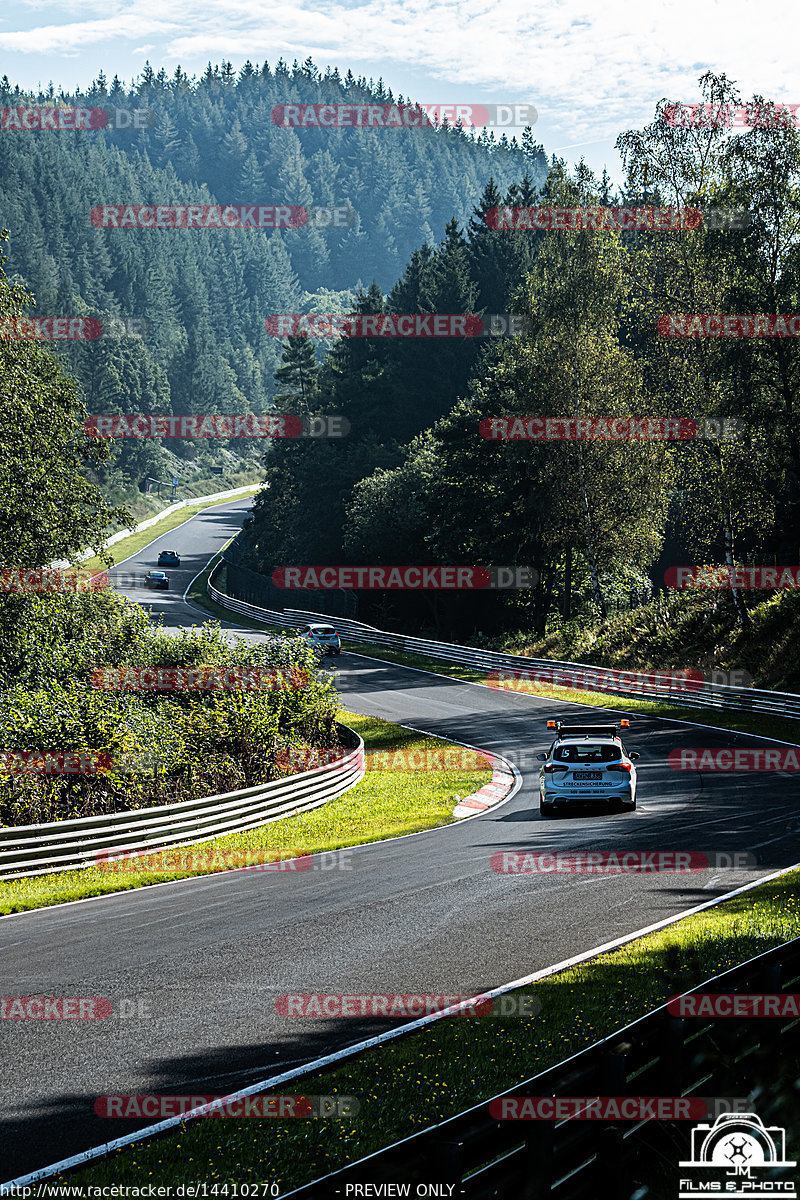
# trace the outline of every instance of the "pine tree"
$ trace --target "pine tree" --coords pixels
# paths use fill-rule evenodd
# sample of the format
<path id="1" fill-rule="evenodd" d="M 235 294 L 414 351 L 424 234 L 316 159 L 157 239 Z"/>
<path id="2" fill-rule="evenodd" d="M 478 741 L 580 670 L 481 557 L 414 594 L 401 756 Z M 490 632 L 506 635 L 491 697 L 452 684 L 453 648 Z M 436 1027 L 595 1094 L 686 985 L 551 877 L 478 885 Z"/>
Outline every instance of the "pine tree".
<path id="1" fill-rule="evenodd" d="M 284 344 L 282 356 L 282 365 L 274 372 L 274 378 L 281 390 L 275 394 L 275 404 L 280 409 L 287 405 L 286 411 L 297 413 L 308 414 L 313 410 L 318 394 L 318 369 L 314 347 L 310 338 L 302 336 L 288 338 Z"/>

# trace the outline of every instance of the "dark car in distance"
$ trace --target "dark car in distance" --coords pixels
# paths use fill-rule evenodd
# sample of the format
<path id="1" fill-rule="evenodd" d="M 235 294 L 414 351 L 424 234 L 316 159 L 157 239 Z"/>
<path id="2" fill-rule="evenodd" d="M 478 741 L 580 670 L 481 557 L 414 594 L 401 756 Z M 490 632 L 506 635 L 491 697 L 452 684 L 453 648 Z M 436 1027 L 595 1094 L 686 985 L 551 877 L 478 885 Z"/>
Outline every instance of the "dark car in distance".
<path id="1" fill-rule="evenodd" d="M 169 589 L 169 578 L 164 572 L 156 571 L 149 571 L 144 577 L 145 586 L 160 589 Z"/>

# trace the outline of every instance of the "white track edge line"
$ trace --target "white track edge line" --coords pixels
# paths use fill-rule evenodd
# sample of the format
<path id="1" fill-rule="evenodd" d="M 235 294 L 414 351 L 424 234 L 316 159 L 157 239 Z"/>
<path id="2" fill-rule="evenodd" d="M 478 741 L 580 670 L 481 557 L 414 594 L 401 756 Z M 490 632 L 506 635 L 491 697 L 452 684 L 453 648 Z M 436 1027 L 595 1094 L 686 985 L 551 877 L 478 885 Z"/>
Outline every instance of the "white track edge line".
<path id="1" fill-rule="evenodd" d="M 563 962 L 481 994 L 492 997 L 561 971 L 595 956 L 609 951 L 638 938 L 659 930 L 706 909 L 713 907 L 727 900 L 800 867 L 799 863 L 759 879 L 714 899 L 657 923 L 585 952 Z M 373 1046 L 393 1039 L 398 1036 L 456 1012 L 468 1002 L 464 1002 L 455 1007 L 408 1024 L 341 1050 L 305 1065 L 292 1071 L 259 1083 L 237 1093 L 232 1093 L 229 1103 L 238 1098 L 257 1093 L 277 1084 L 321 1068 L 345 1057 L 349 1057 Z M 62 1170 L 107 1155 L 112 1151 L 172 1127 L 186 1119 L 190 1115 L 183 1113 L 181 1117 L 171 1118 L 138 1132 L 91 1149 L 71 1158 L 51 1165 L 29 1175 L 19 1178 L 1 1186 L 19 1186 L 45 1178 Z M 508 802 L 517 792 L 522 783 L 522 778 L 515 766 L 509 763 L 514 774 L 515 784 L 507 797 L 498 805 L 494 806 L 493 810 Z M 404 667 L 407 669 L 448 679 L 454 678 L 440 673 L 412 667 Z M 403 664 L 393 663 L 389 660 L 373 659 L 369 656 L 348 651 L 356 657 L 365 658 L 369 661 L 381 661 L 393 666 L 403 666 Z M 436 832 L 436 830 L 426 830 L 393 839 L 383 839 L 387 842 L 399 840 L 427 833 Z M 463 825 L 466 821 L 485 816 L 485 812 L 478 812 L 472 817 L 463 818 L 458 824 Z M 91 897 L 66 903 L 83 903 L 89 900 L 102 899 L 107 897 Z M 167 881 L 153 886 L 159 887 L 185 880 Z M 485 687 L 493 692 L 499 690 L 474 682 L 474 686 Z M 427 732 L 406 725 L 405 727 L 421 733 Z M 680 723 L 695 726 L 694 722 L 680 720 Z M 456 682 L 468 684 L 472 682 L 455 678 Z M 697 727 L 714 729 L 719 727 L 698 725 Z M 27 913 L 18 913 L 7 916 L 23 916 Z M 656 717 L 660 720 L 669 720 L 670 718 Z M 458 742 L 453 742 L 465 746 L 469 744 Z M 203 1112 L 202 1108 L 191 1113 Z M 584 707 L 598 707 L 589 705 L 580 705 Z M 371 845 L 376 843 L 362 843 L 362 845 Z M 200 876 L 195 878 L 208 878 L 208 876 Z M 51 907 L 67 907 L 60 905 Z M 778 740 L 767 738 L 763 740 Z M 27 910 L 36 912 L 41 910 Z M 655 714 L 644 714 L 650 716 Z M 474 749 L 478 747 L 468 747 Z"/>
<path id="2" fill-rule="evenodd" d="M 535 973 L 480 994 L 487 997 L 493 997 L 567 969 L 600 954 L 608 952 L 638 938 L 659 930 L 697 913 L 706 910 L 762 884 L 777 878 L 798 868 L 800 864 L 796 864 L 752 882 L 712 900 L 629 934 Z M 266 1080 L 236 1093 L 230 1094 L 227 1103 L 262 1091 L 269 1087 L 303 1075 L 382 1043 L 453 1014 L 470 1002 L 466 1001 L 459 1005 L 402 1026 L 314 1061 L 292 1071 Z M 123 1147 L 175 1126 L 188 1119 L 201 1113 L 206 1109 L 213 1110 L 213 1105 L 202 1107 L 174 1118 L 169 1118 L 146 1129 L 91 1149 L 71 1158 L 63 1160 L 25 1176 L 4 1183 L 0 1186 L 22 1186 L 48 1177 L 57 1172 L 106 1155 L 115 1149 Z M 365 658 L 369 661 L 377 661 L 445 679 L 452 679 L 458 683 L 482 687 L 494 692 L 499 690 L 480 683 L 443 675 L 439 672 L 430 671 L 368 656 L 349 651 L 355 657 Z M 515 795 L 522 783 L 522 778 L 514 765 L 510 763 L 516 783 L 505 799 L 493 807 L 492 811 L 509 801 Z M 715 726 L 708 726 L 680 719 L 673 719 L 680 723 L 700 728 L 719 729 Z M 427 830 L 392 839 L 384 839 L 385 843 L 436 831 Z M 485 812 L 478 812 L 472 817 L 465 817 L 457 823 L 462 826 L 466 821 L 485 816 Z M 108 897 L 101 896 L 72 901 L 67 904 L 75 904 Z M 24 913 L 9 914 L 5 917 L 26 915 L 30 912 L 40 912 L 44 910 L 28 910 Z M 158 887 L 185 881 L 176 880 L 150 886 Z M 583 705 L 578 701 L 562 701 L 562 703 L 574 703 L 584 707 L 600 707 L 591 705 Z M 793 745 L 776 739 L 762 738 L 768 741 L 777 741 L 781 744 Z M 554 703 L 560 701 L 549 697 L 541 697 Z M 404 726 L 418 732 L 425 732 L 410 726 Z M 64 908 L 66 904 L 46 907 Z M 668 718 L 655 716 L 659 720 L 671 720 Z M 467 743 L 453 742 L 466 747 Z M 199 876 L 191 878 L 207 878 L 210 876 Z M 362 843 L 362 845 L 372 845 L 376 843 Z M 757 737 L 764 735 L 745 734 Z M 649 716 L 656 714 L 637 714 Z M 117 896 L 122 893 L 110 893 Z"/>
<path id="3" fill-rule="evenodd" d="M 459 827 L 474 819 L 492 814 L 512 799 L 517 794 L 523 783 L 522 775 L 512 763 L 491 751 L 483 751 L 478 747 L 451 739 L 442 738 L 430 732 L 396 722 L 400 726 L 433 738 L 477 751 L 493 754 L 496 759 L 505 761 L 514 777 L 514 784 L 505 798 L 486 811 L 477 811 L 472 815 L 454 820 L 448 825 L 441 825 L 407 834 L 336 848 L 353 852 L 412 838 L 437 833 L 444 829 Z M 128 888 L 96 895 L 1 915 L 0 922 L 11 919 L 54 912 L 75 905 L 127 896 L 137 893 L 146 893 L 161 887 L 173 886 L 177 884 L 190 884 L 195 880 L 206 880 L 251 870 L 244 867 L 169 880 L 134 888 Z M 364 715 L 355 713 L 351 715 Z"/>
<path id="4" fill-rule="evenodd" d="M 246 500 L 252 498 L 245 495 L 240 497 L 233 496 L 226 500 L 219 501 L 208 505 L 189 516 L 177 526 L 159 533 L 138 551 L 134 552 L 107 569 L 109 572 L 140 555 L 162 537 L 175 533 L 197 517 L 214 508 L 236 503 L 241 500 Z M 129 536 L 136 537 L 136 531 Z M 198 502 L 202 502 L 202 496 Z"/>
<path id="5" fill-rule="evenodd" d="M 730 729 L 724 726 L 708 725 L 682 718 L 663 716 L 658 714 L 625 709 L 622 705 L 592 705 L 579 701 L 563 700 L 556 697 L 540 696 L 522 692 L 512 692 L 512 694 L 532 700 L 543 700 L 549 703 L 571 705 L 603 710 L 625 712 L 628 716 L 676 723 L 697 728 L 730 733 L 737 736 L 752 737 L 789 746 L 796 746 L 800 744 L 785 741 L 762 734 Z M 508 694 L 509 689 L 495 688 L 486 684 L 408 665 L 361 654 L 348 649 L 347 653 L 353 656 L 379 662 L 424 674 L 431 675 L 468 686 L 484 688 L 495 693 Z M 670 703 L 658 699 L 649 701 L 653 703 Z M 632 698 L 619 696 L 621 702 Z M 608 693 L 591 693 L 600 694 L 616 699 Z M 740 710 L 719 710 L 735 713 Z M 756 713 L 752 715 L 770 715 Z M 703 713 L 701 708 L 697 714 Z"/>
<path id="6" fill-rule="evenodd" d="M 285 1082 L 311 1073 L 457 1013 L 482 998 L 493 998 L 579 965 L 594 957 L 611 951 L 717 905 L 800 868 L 799 862 L 729 892 L 636 931 L 600 945 L 566 960 L 477 995 L 439 1012 L 434 1013 L 317 1059 L 291 1071 L 282 1073 L 225 1096 L 223 1104 L 229 1104 Z M 18 1178 L 2 1183 L 0 1187 L 22 1187 L 48 1177 L 56 1173 L 104 1156 L 115 1150 L 175 1127 L 188 1120 L 209 1114 L 223 1106 L 222 1101 L 215 1101 L 109 1142 L 100 1145 Z"/>

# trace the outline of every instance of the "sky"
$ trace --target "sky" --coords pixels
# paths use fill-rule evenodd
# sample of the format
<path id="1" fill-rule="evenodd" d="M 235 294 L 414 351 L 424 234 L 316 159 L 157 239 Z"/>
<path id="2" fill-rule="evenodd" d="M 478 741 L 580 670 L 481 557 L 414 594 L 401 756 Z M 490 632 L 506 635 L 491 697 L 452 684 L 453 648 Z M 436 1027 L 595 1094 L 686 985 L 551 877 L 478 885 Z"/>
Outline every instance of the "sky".
<path id="1" fill-rule="evenodd" d="M 783 0 L 754 5 L 738 0 L 671 0 L 659 5 L 618 0 L 553 0 L 535 5 L 526 0 L 365 0 L 295 0 L 285 3 L 246 0 L 203 0 L 202 6 L 182 0 L 64 0 L 56 6 L 41 0 L 8 0 L 0 15 L 0 73 L 25 89 L 46 88 L 50 81 L 68 91 L 88 86 L 101 70 L 128 82 L 140 73 L 146 61 L 171 75 L 179 64 L 190 76 L 202 74 L 208 62 L 231 61 L 237 70 L 243 63 L 311 58 L 322 71 L 328 64 L 383 81 L 395 92 L 423 103 L 534 104 L 539 115 L 533 133 L 546 149 L 573 163 L 582 157 L 599 175 L 605 166 L 616 183 L 624 176 L 614 144 L 619 133 L 648 123 L 660 98 L 687 104 L 700 100 L 697 79 L 706 70 L 727 73 L 746 99 L 756 94 L 777 102 L 800 103 L 800 80 L 792 46 L 797 34 L 797 9 Z"/>

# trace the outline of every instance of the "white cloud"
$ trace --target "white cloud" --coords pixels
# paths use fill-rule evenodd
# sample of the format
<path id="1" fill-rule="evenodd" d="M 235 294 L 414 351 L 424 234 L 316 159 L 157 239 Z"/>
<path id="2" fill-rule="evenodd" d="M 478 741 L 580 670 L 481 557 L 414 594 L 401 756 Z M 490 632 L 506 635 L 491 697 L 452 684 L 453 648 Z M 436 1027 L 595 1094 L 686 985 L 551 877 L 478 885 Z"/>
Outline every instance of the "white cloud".
<path id="1" fill-rule="evenodd" d="M 137 10 L 102 19 L 78 21 L 64 25 L 46 25 L 18 31 L 0 33 L 0 49 L 27 54 L 55 53 L 60 54 L 70 54 L 86 46 L 112 42 L 120 38 L 138 38 L 145 34 L 163 33 L 165 39 L 181 28 L 181 23 L 159 20 L 153 17 L 143 22 Z"/>
<path id="2" fill-rule="evenodd" d="M 70 55 L 89 45 L 100 60 L 104 44 L 118 53 L 120 42 L 131 42 L 128 54 L 150 53 L 154 61 L 198 71 L 208 59 L 304 59 L 310 55 L 321 67 L 330 62 L 390 80 L 393 66 L 398 77 L 427 75 L 452 97 L 457 87 L 463 100 L 534 102 L 548 127 L 558 128 L 558 141 L 612 137 L 620 130 L 648 120 L 659 97 L 690 101 L 697 98 L 696 79 L 707 66 L 735 78 L 746 96 L 756 91 L 775 99 L 800 102 L 800 81 L 784 49 L 797 15 L 785 0 L 768 5 L 735 7 L 724 0 L 672 0 L 666 5 L 631 4 L 629 0 L 557 0 L 533 7 L 528 0 L 410 0 L 372 0 L 357 4 L 336 0 L 298 0 L 254 6 L 250 0 L 206 0 L 201 10 L 187 0 L 176 0 L 168 9 L 158 0 L 140 0 L 136 5 L 116 0 L 67 0 L 64 11 L 76 20 L 61 26 L 51 24 L 0 33 L 0 49 L 26 54 Z M 38 12 L 41 0 L 32 0 L 24 6 L 28 20 Z M 443 97 L 431 94 L 417 97 L 433 102 Z"/>

